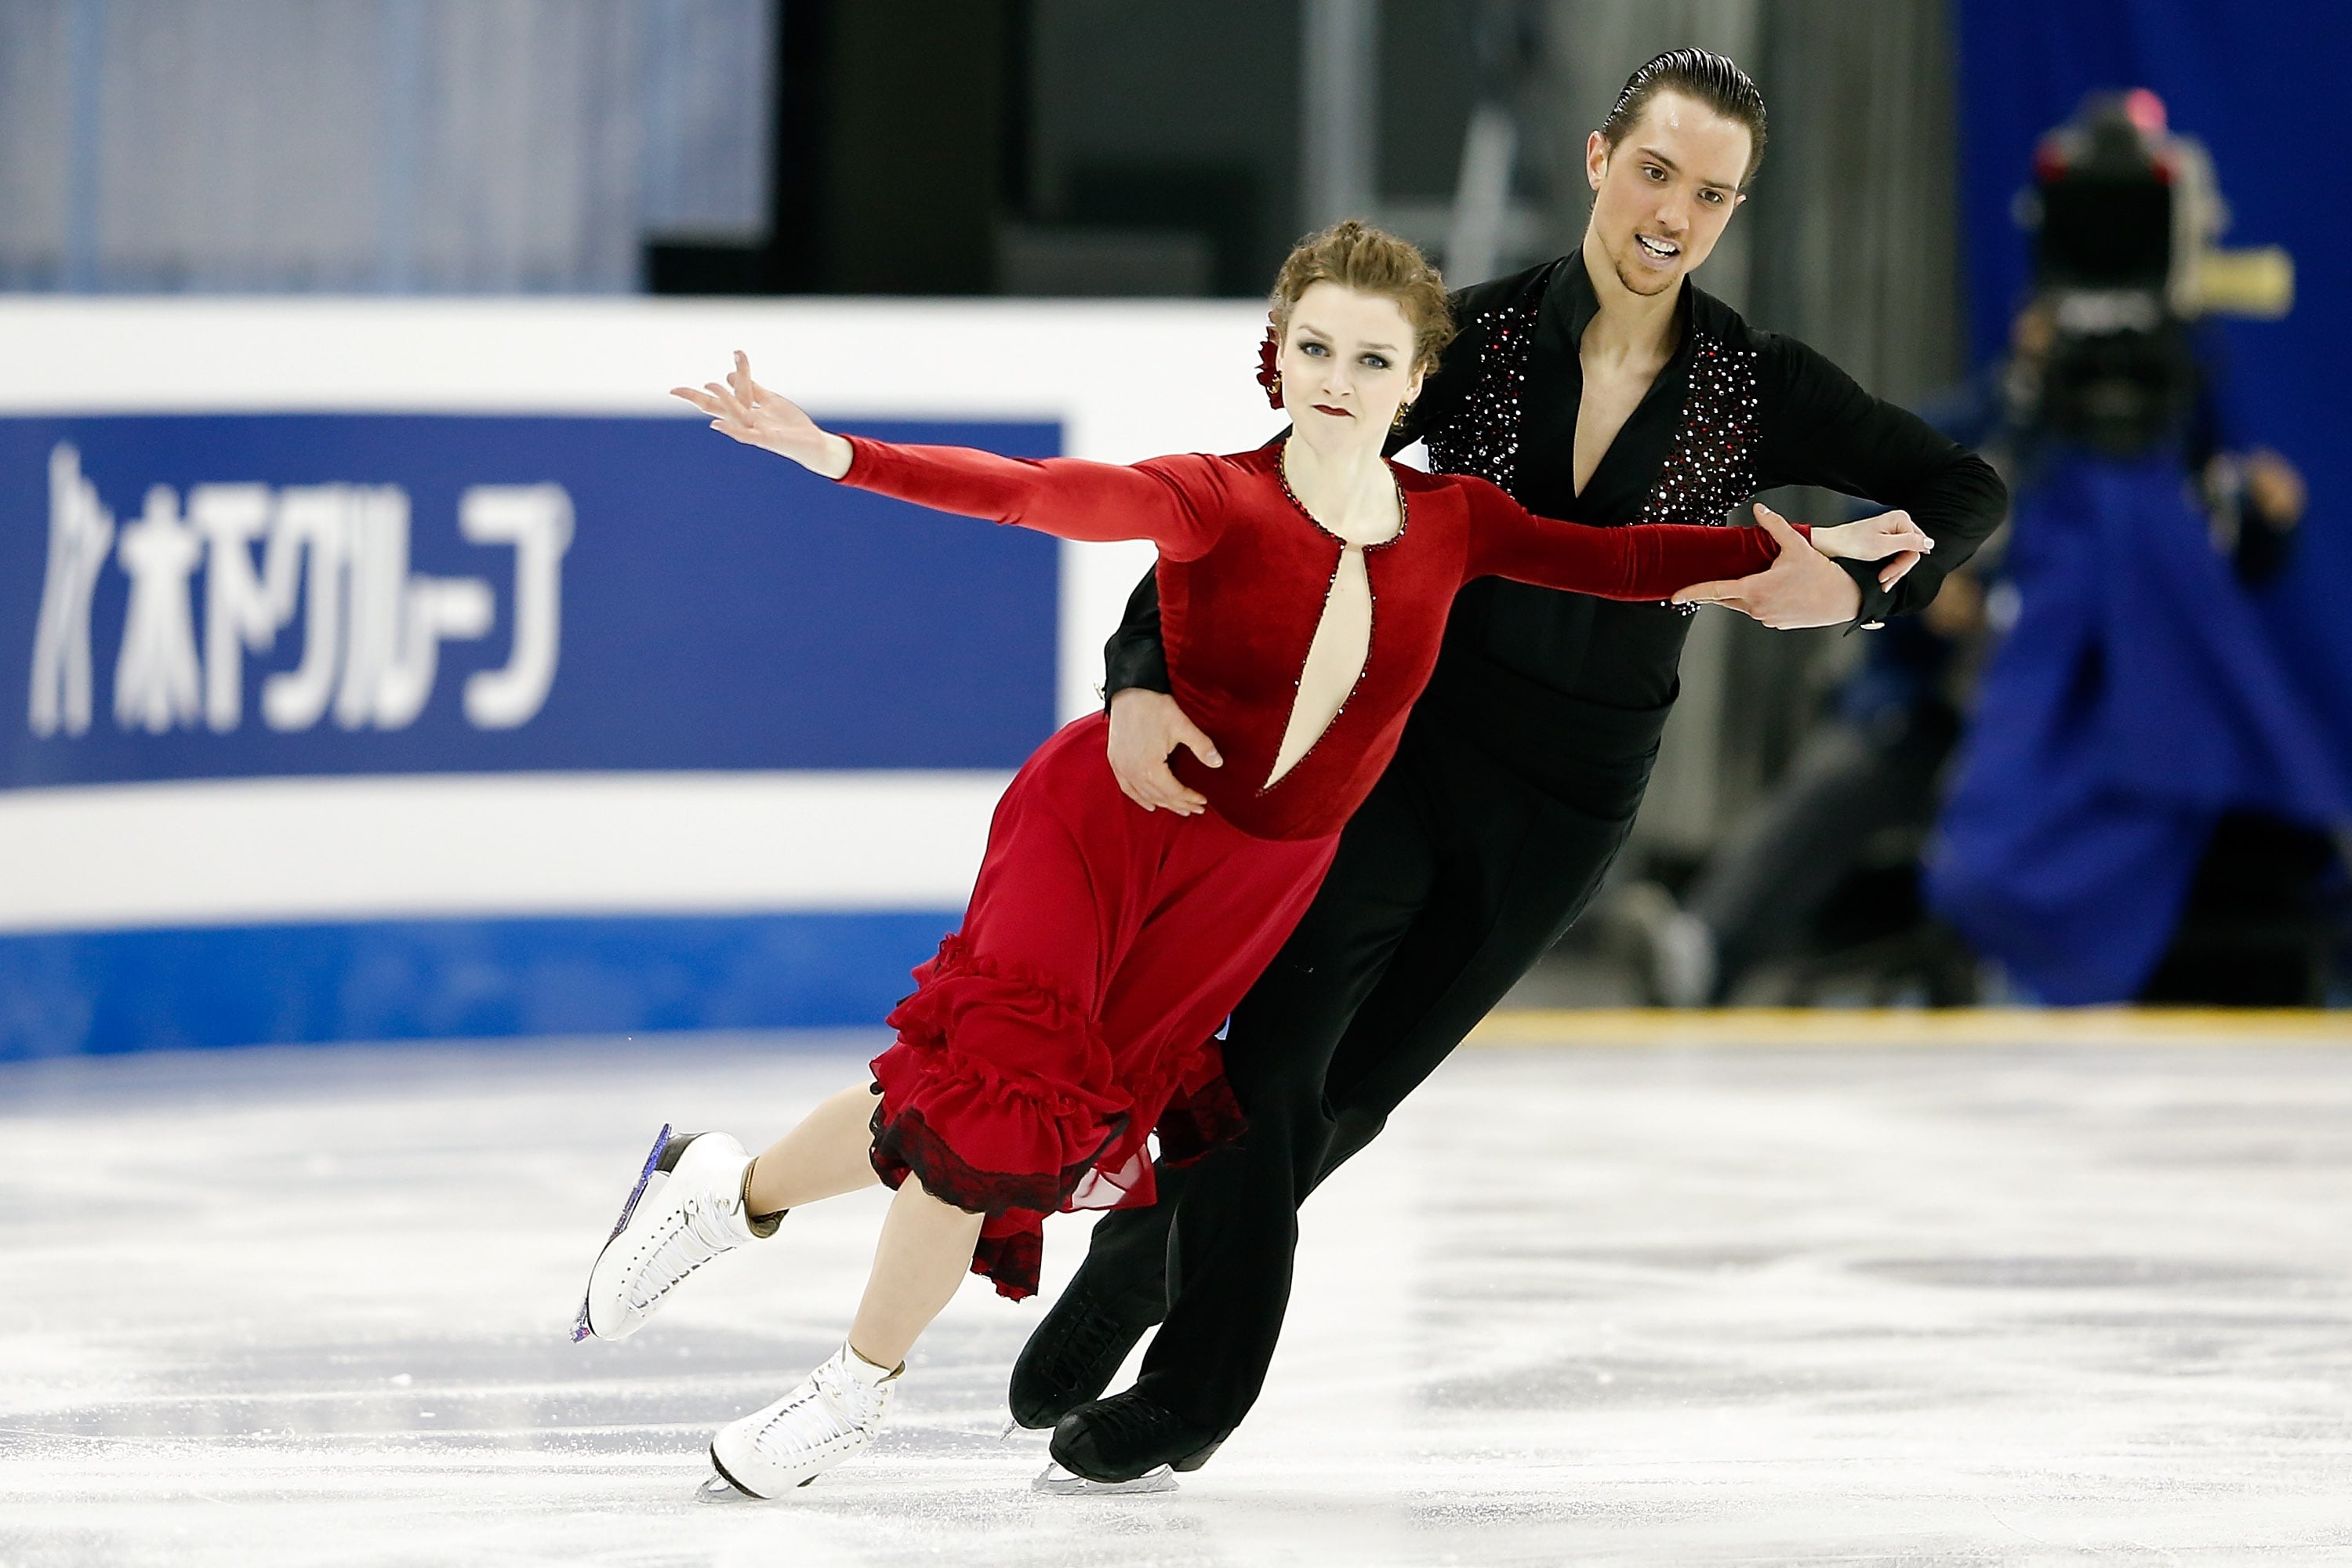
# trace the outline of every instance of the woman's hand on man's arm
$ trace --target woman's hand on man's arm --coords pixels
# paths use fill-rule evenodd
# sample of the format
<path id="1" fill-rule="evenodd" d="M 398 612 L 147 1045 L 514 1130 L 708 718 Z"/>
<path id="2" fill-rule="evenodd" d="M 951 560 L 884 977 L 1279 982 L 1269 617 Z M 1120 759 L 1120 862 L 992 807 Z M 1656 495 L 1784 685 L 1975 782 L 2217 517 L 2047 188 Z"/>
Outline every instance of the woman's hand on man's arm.
<path id="1" fill-rule="evenodd" d="M 1932 542 L 1903 512 L 1891 512 L 1839 528 L 1857 531 L 1843 536 L 1838 529 L 1814 529 L 1811 543 L 1775 511 L 1759 502 L 1754 508 L 1759 525 L 1775 538 L 1780 552 L 1769 569 L 1743 579 L 1696 584 L 1672 595 L 1675 604 L 1722 604 L 1778 630 L 1843 624 L 1853 619 L 1863 605 L 1859 585 L 1832 556 L 1832 551 L 1867 560 L 1893 552 L 1879 574 L 1882 587 L 1891 587 L 1919 558 L 1919 546 L 1932 549 Z"/>
<path id="2" fill-rule="evenodd" d="M 1890 587 L 1924 554 L 1934 550 L 1936 542 L 1920 529 L 1906 511 L 1895 510 L 1835 526 L 1815 526 L 1809 535 L 1812 547 L 1827 557 L 1864 562 L 1888 562 L 1880 574 L 1881 585 Z M 1772 514 L 1759 504 L 1759 517 Z"/>

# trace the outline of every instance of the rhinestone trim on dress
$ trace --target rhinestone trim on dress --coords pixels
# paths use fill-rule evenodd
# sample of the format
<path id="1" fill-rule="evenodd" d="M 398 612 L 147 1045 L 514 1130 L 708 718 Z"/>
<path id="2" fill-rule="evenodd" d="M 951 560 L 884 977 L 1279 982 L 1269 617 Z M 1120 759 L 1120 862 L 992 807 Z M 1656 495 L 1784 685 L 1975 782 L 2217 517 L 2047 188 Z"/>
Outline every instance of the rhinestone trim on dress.
<path id="1" fill-rule="evenodd" d="M 1367 545 L 1354 545 L 1326 528 L 1304 505 L 1291 489 L 1282 462 L 1278 458 L 1274 471 L 1286 498 L 1302 518 L 1341 547 L 1326 587 L 1325 605 L 1344 564 L 1346 550 L 1356 549 L 1364 556 L 1368 605 L 1366 658 L 1346 696 L 1324 728 L 1286 772 L 1259 787 L 1258 795 L 1263 796 L 1297 774 L 1338 724 L 1360 689 L 1370 668 L 1378 619 L 1378 594 L 1370 577 L 1370 553 L 1386 549 L 1402 540 L 1410 525 L 1410 510 L 1403 485 L 1395 479 L 1395 464 L 1389 464 L 1395 487 L 1400 522 L 1396 532 L 1385 540 Z M 1304 655 L 1300 674 L 1291 681 L 1295 693 L 1303 683 Z"/>

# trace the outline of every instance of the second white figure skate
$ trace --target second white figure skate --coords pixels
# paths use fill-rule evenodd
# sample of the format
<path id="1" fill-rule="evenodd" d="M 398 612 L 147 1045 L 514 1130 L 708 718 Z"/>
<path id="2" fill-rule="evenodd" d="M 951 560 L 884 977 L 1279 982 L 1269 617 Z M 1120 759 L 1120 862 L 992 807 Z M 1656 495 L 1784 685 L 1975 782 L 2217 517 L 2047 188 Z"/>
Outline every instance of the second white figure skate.
<path id="1" fill-rule="evenodd" d="M 719 1429 L 709 1452 L 715 1474 L 701 1489 L 705 1500 L 772 1500 L 802 1486 L 862 1451 L 880 1430 L 902 1366 L 887 1371 L 864 1360 L 845 1344 L 788 1394 L 770 1405 Z"/>
<path id="2" fill-rule="evenodd" d="M 572 1337 L 618 1340 L 636 1331 L 688 1275 L 724 1251 L 773 1233 L 781 1215 L 754 1225 L 746 1212 L 742 1193 L 751 1158 L 738 1141 L 725 1133 L 677 1134 L 665 1125 L 593 1271 Z"/>

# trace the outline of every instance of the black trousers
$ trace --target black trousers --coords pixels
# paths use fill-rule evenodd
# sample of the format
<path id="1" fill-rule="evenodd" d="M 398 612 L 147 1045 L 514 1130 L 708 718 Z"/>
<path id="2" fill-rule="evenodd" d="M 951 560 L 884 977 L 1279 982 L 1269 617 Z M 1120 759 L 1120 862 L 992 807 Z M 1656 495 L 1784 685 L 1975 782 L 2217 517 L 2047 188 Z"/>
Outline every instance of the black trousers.
<path id="1" fill-rule="evenodd" d="M 1543 783 L 1485 750 L 1460 716 L 1424 700 L 1386 774 L 1345 830 L 1329 876 L 1300 926 L 1234 1016 L 1224 1049 L 1227 1075 L 1250 1124 L 1244 1139 L 1184 1169 L 1160 1168 L 1157 1205 L 1109 1214 L 1096 1227 L 1082 1274 L 1090 1288 L 1109 1291 L 1136 1318 L 1161 1317 L 1137 1386 L 1150 1397 L 1199 1425 L 1223 1433 L 1237 1425 L 1256 1399 L 1274 1354 L 1288 1298 L 1300 1203 L 1334 1170 L 1379 1134 L 1391 1110 L 1433 1071 L 1589 903 L 1630 829 L 1664 714 L 1603 710 L 1586 718 L 1648 740 L 1624 763 L 1547 770 Z"/>

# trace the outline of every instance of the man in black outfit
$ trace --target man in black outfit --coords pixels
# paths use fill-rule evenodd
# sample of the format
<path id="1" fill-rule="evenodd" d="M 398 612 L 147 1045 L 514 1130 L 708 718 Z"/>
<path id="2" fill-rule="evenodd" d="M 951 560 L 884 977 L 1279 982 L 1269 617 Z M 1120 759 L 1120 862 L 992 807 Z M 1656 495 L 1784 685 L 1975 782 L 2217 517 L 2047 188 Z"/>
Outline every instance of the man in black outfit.
<path id="1" fill-rule="evenodd" d="M 1620 604 L 1489 578 L 1457 597 L 1438 666 L 1386 773 L 1348 827 L 1318 901 L 1232 1019 L 1223 1059 L 1250 1131 L 1188 1169 L 1162 1168 L 1157 1205 L 1109 1214 L 1095 1228 L 1088 1258 L 1015 1363 L 1009 1403 L 1021 1426 L 1055 1426 L 1054 1457 L 1075 1473 L 1106 1483 L 1202 1464 L 1258 1396 L 1286 1306 L 1300 1203 L 1462 1039 L 1585 908 L 1630 830 L 1677 686 L 1676 663 L 1695 602 L 1727 603 L 1774 626 L 1875 623 L 1922 607 L 2001 518 L 2006 496 L 1993 470 L 1909 415 L 1874 398 L 1804 344 L 1753 330 L 1727 307 L 1684 282 L 1718 237 L 1763 150 L 1765 111 L 1752 82 L 1725 58 L 1692 48 L 1657 57 L 1635 73 L 1587 153 L 1595 208 L 1578 253 L 1454 296 L 1460 331 L 1395 440 L 1426 439 L 1434 468 L 1489 477 L 1536 512 L 1595 524 L 1717 522 L 1759 490 L 1786 484 L 1822 485 L 1907 511 L 1938 543 L 1933 556 L 1856 566 L 1796 548 L 1756 577 L 1684 591 L 1681 605 Z M 1201 810 L 1165 766 L 1179 742 L 1213 763 L 1214 748 L 1169 699 L 1152 578 L 1145 578 L 1108 649 L 1113 763 L 1128 794 L 1148 808 Z M 1099 1398 L 1127 1352 L 1160 1323 L 1133 1389 Z"/>

